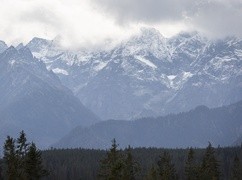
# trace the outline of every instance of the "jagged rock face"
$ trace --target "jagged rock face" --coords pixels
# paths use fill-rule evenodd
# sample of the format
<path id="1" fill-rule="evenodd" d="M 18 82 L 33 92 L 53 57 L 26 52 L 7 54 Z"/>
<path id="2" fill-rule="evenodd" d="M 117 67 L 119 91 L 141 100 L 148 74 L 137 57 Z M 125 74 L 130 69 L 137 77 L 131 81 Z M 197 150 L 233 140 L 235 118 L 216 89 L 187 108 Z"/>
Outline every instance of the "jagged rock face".
<path id="1" fill-rule="evenodd" d="M 98 121 L 99 119 L 89 110 L 84 107 L 78 98 L 75 97 L 71 91 L 62 85 L 58 77 L 52 72 L 47 70 L 45 64 L 34 57 L 29 49 L 25 47 L 21 48 L 18 50 L 13 47 L 10 47 L 0 55 L 0 92 L 1 96 L 0 101 L 0 144 L 3 144 L 3 141 L 7 135 L 14 136 L 23 129 L 32 141 L 33 140 L 42 148 L 47 146 L 54 142 L 73 128 L 79 125 L 86 126 Z"/>
<path id="2" fill-rule="evenodd" d="M 182 33 L 170 38 L 164 38 L 156 29 L 147 29 L 143 28 L 139 34 L 121 43 L 110 50 L 100 51 L 73 51 L 61 50 L 55 41 L 50 41 L 35 38 L 27 45 L 36 57 L 40 58 L 53 72 L 57 74 L 64 85 L 70 88 L 81 101 L 85 105 L 97 114 L 104 119 L 131 119 L 139 117 L 154 116 L 177 112 L 186 111 L 198 105 L 205 105 L 209 107 L 215 107 L 235 102 L 242 99 L 242 40 L 234 38 L 227 38 L 222 40 L 210 41 L 196 33 Z"/>

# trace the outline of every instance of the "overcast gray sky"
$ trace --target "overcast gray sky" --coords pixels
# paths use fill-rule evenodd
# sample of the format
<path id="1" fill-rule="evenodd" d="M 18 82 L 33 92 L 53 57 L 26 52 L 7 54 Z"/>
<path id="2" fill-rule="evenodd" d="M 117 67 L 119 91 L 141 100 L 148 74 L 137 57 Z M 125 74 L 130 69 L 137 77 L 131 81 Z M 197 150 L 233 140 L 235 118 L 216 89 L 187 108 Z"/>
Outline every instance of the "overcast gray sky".
<path id="1" fill-rule="evenodd" d="M 234 36 L 242 37 L 242 0 L 0 0 L 0 38 L 10 44 L 16 44 L 20 42 L 26 43 L 35 36 L 52 39 L 58 35 L 62 36 L 62 43 L 66 46 L 76 46 L 100 44 L 109 39 L 114 39 L 119 40 L 128 36 L 137 31 L 141 26 L 156 27 L 165 36 L 171 36 L 181 31 L 199 31 L 213 38 L 235 35 Z"/>

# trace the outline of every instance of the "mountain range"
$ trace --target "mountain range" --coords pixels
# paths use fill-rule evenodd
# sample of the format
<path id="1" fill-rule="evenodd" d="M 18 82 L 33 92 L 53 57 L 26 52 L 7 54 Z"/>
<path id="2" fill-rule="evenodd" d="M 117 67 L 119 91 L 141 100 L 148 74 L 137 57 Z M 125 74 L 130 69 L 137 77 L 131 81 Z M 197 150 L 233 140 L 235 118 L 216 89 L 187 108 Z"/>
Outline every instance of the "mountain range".
<path id="1" fill-rule="evenodd" d="M 205 105 L 209 107 L 217 107 L 230 104 L 242 100 L 242 40 L 237 38 L 231 37 L 218 40 L 209 40 L 196 32 L 182 33 L 170 38 L 163 37 L 156 29 L 148 28 L 141 28 L 140 33 L 135 35 L 111 48 L 104 50 L 65 50 L 58 45 L 58 39 L 50 40 L 35 38 L 26 45 L 31 51 L 35 57 L 43 61 L 46 65 L 48 69 L 53 71 L 60 79 L 63 85 L 71 89 L 84 105 L 98 115 L 102 119 L 133 119 L 142 117 L 157 116 L 186 111 L 200 105 Z"/>
<path id="2" fill-rule="evenodd" d="M 140 33 L 136 34 L 112 47 L 100 49 L 86 49 L 72 50 L 61 47 L 59 39 L 50 40 L 34 37 L 27 45 L 20 44 L 15 47 L 8 47 L 5 42 L 0 41 L 0 139 L 1 145 L 6 134 L 15 134 L 23 129 L 40 147 L 44 148 L 58 141 L 61 137 L 66 136 L 54 146 L 63 147 L 64 142 L 72 147 L 78 146 L 103 148 L 110 144 L 110 138 L 118 133 L 117 137 L 123 147 L 132 142 L 134 146 L 166 146 L 170 147 L 189 146 L 204 146 L 209 139 L 215 144 L 226 145 L 240 142 L 241 117 L 238 109 L 242 107 L 236 105 L 235 111 L 227 105 L 242 101 L 242 39 L 232 37 L 216 40 L 208 39 L 197 32 L 183 32 L 172 37 L 168 38 L 163 37 L 155 28 L 141 28 Z M 197 137 L 189 141 L 182 139 L 182 144 L 175 140 L 175 135 L 180 136 L 184 133 L 184 138 L 189 136 L 184 130 L 186 126 L 192 131 L 199 131 L 189 123 L 196 122 L 197 127 L 201 127 L 201 138 Z M 168 130 L 174 134 L 171 139 L 174 143 L 163 140 L 153 142 L 148 131 L 154 131 L 155 139 L 159 135 L 168 137 Z M 146 141 L 142 144 L 140 138 L 141 131 L 147 133 Z M 125 133 L 132 135 L 131 141 L 119 139 L 124 132 L 123 138 L 128 138 Z M 197 106 L 201 107 L 188 113 L 178 114 L 182 112 L 189 111 Z M 233 119 L 230 111 L 234 112 L 237 119 Z M 219 121 L 220 115 L 213 111 L 219 111 L 223 120 Z M 121 120 L 132 120 L 141 119 L 136 121 L 127 122 Z M 231 127 L 229 131 L 225 130 L 225 125 Z M 99 120 L 116 119 L 108 121 L 99 122 Z M 211 108 L 226 106 L 217 110 Z M 201 118 L 200 111 L 205 113 Z M 218 133 L 226 131 L 225 135 Z M 214 121 L 210 112 L 215 116 Z M 84 144 L 79 144 L 82 139 Z M 231 120 L 231 126 L 227 121 Z M 167 115 L 176 113 L 178 115 Z M 130 133 L 131 129 L 134 134 Z"/>

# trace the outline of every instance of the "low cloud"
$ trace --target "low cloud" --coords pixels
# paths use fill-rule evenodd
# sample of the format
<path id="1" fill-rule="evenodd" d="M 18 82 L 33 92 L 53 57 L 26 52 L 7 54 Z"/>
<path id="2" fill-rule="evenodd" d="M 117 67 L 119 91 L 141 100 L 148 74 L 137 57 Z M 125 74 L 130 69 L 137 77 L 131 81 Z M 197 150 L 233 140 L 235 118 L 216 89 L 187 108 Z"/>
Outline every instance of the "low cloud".
<path id="1" fill-rule="evenodd" d="M 183 14 L 185 10 L 189 8 L 188 6 L 193 6 L 195 5 L 194 1 L 190 0 L 182 0 L 184 1 L 178 0 L 121 0 L 123 1 L 117 0 L 91 0 L 97 7 L 115 18 L 116 22 L 119 24 L 123 24 L 136 22 L 153 23 L 162 22 L 179 21 L 183 19 Z"/>
<path id="2" fill-rule="evenodd" d="M 60 36 L 62 40 L 62 44 L 67 47 L 100 47 L 106 42 L 113 40 L 119 41 L 121 39 L 128 36 L 137 31 L 140 26 L 152 26 L 159 29 L 161 33 L 168 36 L 177 33 L 181 30 L 195 30 L 203 32 L 212 37 L 221 37 L 234 35 L 242 38 L 242 0 L 80 0 L 1 0 L 0 13 L 0 39 L 5 41 L 9 44 L 16 44 L 22 42 L 26 43 L 34 37 L 40 37 L 50 39 Z"/>
<path id="3" fill-rule="evenodd" d="M 207 35 L 217 37 L 233 35 L 242 37 L 242 0 L 173 0 L 104 0 L 91 0 L 94 6 L 96 6 L 100 11 L 105 12 L 107 16 L 113 16 L 117 24 L 122 26 L 134 23 L 145 23 L 151 25 L 156 24 L 175 23 L 181 23 L 185 24 L 188 28 L 206 33 Z"/>
<path id="4" fill-rule="evenodd" d="M 207 3 L 201 5 L 194 14 L 192 14 L 189 21 L 190 25 L 197 29 L 206 33 L 212 37 L 218 38 L 220 37 L 229 36 L 233 36 L 242 37 L 242 1 L 240 0 L 228 0 L 230 1 L 222 0 L 218 0 L 216 1 L 211 1 Z"/>
<path id="5" fill-rule="evenodd" d="M 34 37 L 40 37 L 49 39 L 53 39 L 57 36 L 59 36 L 63 46 L 72 48 L 91 47 L 95 48 L 101 46 L 109 40 L 119 38 L 127 29 L 116 26 L 112 18 L 108 18 L 95 10 L 94 8 L 90 6 L 88 0 L 67 0 L 69 1 L 61 0 L 2 0 L 0 8 L 0 39 L 6 41 L 9 45 L 13 44 L 16 45 L 21 42 L 27 43 Z"/>

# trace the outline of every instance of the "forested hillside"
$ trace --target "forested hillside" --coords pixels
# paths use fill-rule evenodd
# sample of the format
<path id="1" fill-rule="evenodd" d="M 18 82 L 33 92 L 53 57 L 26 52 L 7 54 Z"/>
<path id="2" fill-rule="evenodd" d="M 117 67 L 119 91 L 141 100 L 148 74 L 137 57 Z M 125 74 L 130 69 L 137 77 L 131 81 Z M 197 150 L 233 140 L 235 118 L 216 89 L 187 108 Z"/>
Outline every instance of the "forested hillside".
<path id="1" fill-rule="evenodd" d="M 116 138 L 122 148 L 126 148 L 129 144 L 133 147 L 159 147 L 174 148 L 179 147 L 185 148 L 190 146 L 203 148 L 207 146 L 207 142 L 210 141 L 215 146 L 228 146 L 233 145 L 236 140 L 236 144 L 240 144 L 240 138 L 242 135 L 242 100 L 241 102 L 222 107 L 210 109 L 205 106 L 200 106 L 188 112 L 153 118 L 154 117 L 138 119 L 133 121 L 115 120 L 103 121 L 86 128 L 81 127 L 77 127 L 53 146 L 59 148 L 96 148 L 96 149 L 100 148 L 104 149 L 108 148 L 112 138 Z"/>

